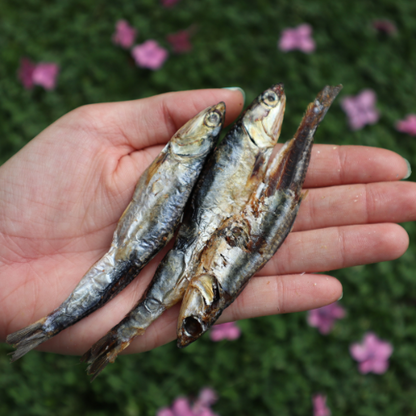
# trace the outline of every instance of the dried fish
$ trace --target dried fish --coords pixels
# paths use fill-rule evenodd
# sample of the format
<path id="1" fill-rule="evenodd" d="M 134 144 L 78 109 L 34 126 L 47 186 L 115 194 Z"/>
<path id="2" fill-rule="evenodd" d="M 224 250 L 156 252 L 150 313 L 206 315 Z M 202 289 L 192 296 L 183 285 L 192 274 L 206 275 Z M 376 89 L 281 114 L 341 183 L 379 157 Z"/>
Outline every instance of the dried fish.
<path id="1" fill-rule="evenodd" d="M 205 166 L 192 197 L 190 207 L 186 213 L 173 249 L 169 251 L 159 266 L 151 283 L 135 308 L 117 325 L 95 344 L 81 359 L 90 363 L 87 371 L 95 378 L 109 362 L 114 362 L 118 354 L 127 347 L 136 336 L 142 334 L 148 326 L 166 310 L 181 300 L 190 278 L 198 265 L 201 252 L 212 235 L 224 220 L 239 212 L 246 203 L 251 194 L 263 177 L 271 154 L 280 134 L 286 100 L 282 84 L 277 84 L 263 92 L 247 109 L 214 152 Z"/>
<path id="2" fill-rule="evenodd" d="M 288 235 L 294 223 L 302 198 L 301 191 L 310 158 L 314 134 L 319 124 L 323 119 L 331 104 L 340 90 L 342 86 L 332 87 L 327 86 L 318 95 L 314 102 L 310 104 L 294 138 L 285 144 L 269 167 L 264 179 L 253 193 L 247 205 L 241 212 L 226 220 L 211 238 L 201 256 L 201 260 L 195 275 L 191 280 L 184 296 L 178 322 L 178 346 L 182 348 L 198 338 L 214 324 L 224 309 L 234 301 L 253 275 L 272 257 Z"/>
<path id="3" fill-rule="evenodd" d="M 207 108 L 185 124 L 172 138 L 152 164 L 141 176 L 136 187 L 132 200 L 121 217 L 115 230 L 110 250 L 89 269 L 72 293 L 56 310 L 33 324 L 8 336 L 6 341 L 17 348 L 13 355 L 13 362 L 37 346 L 80 320 L 105 304 L 130 283 L 140 271 L 172 237 L 182 215 L 184 207 L 206 159 L 216 141 L 224 120 L 225 104 L 221 102 L 214 106 Z"/>

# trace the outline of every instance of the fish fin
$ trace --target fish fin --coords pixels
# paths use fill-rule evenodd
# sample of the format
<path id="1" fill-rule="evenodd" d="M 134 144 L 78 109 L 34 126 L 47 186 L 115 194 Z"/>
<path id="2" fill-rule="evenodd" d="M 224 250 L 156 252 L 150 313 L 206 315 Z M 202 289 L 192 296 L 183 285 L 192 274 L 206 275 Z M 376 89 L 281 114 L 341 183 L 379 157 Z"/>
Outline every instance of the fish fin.
<path id="1" fill-rule="evenodd" d="M 128 347 L 134 337 L 127 341 L 121 341 L 117 336 L 117 332 L 110 331 L 92 346 L 90 350 L 85 353 L 81 358 L 81 362 L 87 362 L 89 365 L 87 369 L 87 374 L 92 376 L 91 383 L 98 375 L 109 363 L 113 363 L 117 357 L 119 353 Z M 142 334 L 145 330 L 135 333 L 138 335 Z"/>
<path id="2" fill-rule="evenodd" d="M 33 324 L 26 327 L 7 336 L 6 341 L 9 344 L 13 345 L 16 349 L 12 355 L 11 362 L 13 362 L 20 358 L 33 349 L 45 341 L 47 341 L 53 334 L 47 332 L 43 329 L 43 325 L 46 321 L 46 317 L 45 317 L 38 321 Z"/>

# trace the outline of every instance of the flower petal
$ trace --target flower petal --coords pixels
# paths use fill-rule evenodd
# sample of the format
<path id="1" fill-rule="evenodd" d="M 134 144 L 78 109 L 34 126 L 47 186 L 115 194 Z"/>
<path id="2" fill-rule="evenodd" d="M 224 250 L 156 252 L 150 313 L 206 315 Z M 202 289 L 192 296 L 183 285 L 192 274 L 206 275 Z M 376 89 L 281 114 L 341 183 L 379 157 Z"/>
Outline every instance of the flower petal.
<path id="1" fill-rule="evenodd" d="M 361 362 L 366 360 L 368 357 L 368 350 L 366 346 L 361 344 L 355 343 L 350 346 L 350 353 L 353 358 L 357 361 Z"/>

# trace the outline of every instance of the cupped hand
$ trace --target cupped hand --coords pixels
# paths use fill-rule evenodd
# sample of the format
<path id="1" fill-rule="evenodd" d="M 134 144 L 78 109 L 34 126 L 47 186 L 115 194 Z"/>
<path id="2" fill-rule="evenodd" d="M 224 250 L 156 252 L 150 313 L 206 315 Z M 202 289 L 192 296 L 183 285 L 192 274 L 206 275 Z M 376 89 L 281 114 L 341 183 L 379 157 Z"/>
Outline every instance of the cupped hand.
<path id="1" fill-rule="evenodd" d="M 131 198 L 137 180 L 178 128 L 197 113 L 208 106 L 224 101 L 227 107 L 226 125 L 236 118 L 244 105 L 240 92 L 219 89 L 171 93 L 135 101 L 89 105 L 72 111 L 47 128 L 0 168 L 0 340 L 48 314 L 65 300 L 90 266 L 108 250 L 116 224 Z M 219 322 L 279 313 L 295 312 L 319 307 L 336 301 L 342 294 L 341 282 L 330 276 L 311 274 L 357 265 L 394 259 L 404 254 L 408 244 L 408 234 L 396 223 L 416 220 L 416 184 L 409 182 L 399 182 L 407 173 L 407 163 L 400 156 L 387 150 L 363 147 L 316 145 L 313 150 L 305 185 L 309 192 L 302 204 L 294 229 L 278 252 L 250 283 L 241 295 L 223 314 Z M 131 285 L 105 306 L 40 346 L 40 350 L 71 354 L 81 354 L 123 318 L 140 297 L 165 253 L 165 249 L 144 269 Z M 175 338 L 178 307 L 174 307 L 150 326 L 144 335 L 136 338 L 126 352 L 138 352 L 152 349 Z"/>

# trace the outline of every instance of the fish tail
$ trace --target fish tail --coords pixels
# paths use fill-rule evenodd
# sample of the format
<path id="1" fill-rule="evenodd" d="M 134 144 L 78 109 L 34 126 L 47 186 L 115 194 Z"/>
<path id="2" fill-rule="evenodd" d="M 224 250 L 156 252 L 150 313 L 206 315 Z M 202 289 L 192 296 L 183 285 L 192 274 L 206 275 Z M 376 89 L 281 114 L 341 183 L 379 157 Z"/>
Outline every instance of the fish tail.
<path id="1" fill-rule="evenodd" d="M 143 333 L 145 331 L 136 331 L 135 336 L 130 337 L 128 341 L 123 341 L 118 337 L 117 330 L 113 329 L 93 345 L 81 358 L 81 362 L 87 362 L 89 365 L 87 369 L 87 374 L 92 376 L 91 383 L 107 365 L 114 362 L 118 355 L 120 353 L 129 346 L 134 337 Z"/>
<path id="2" fill-rule="evenodd" d="M 12 355 L 11 362 L 13 362 L 20 358 L 33 349 L 37 347 L 37 346 L 51 338 L 53 334 L 49 331 L 47 332 L 43 327 L 46 320 L 46 316 L 40 320 L 26 327 L 7 336 L 6 341 L 9 344 L 13 345 L 16 349 Z"/>

